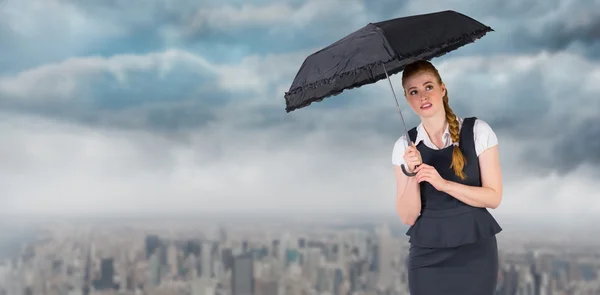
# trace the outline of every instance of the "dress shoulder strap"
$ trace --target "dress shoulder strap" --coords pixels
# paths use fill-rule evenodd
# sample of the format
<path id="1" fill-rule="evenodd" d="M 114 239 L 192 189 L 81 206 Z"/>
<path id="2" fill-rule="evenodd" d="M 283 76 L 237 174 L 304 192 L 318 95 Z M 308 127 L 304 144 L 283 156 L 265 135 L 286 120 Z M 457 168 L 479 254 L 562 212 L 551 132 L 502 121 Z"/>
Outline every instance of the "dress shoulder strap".
<path id="1" fill-rule="evenodd" d="M 459 141 L 460 141 L 459 147 L 460 147 L 462 152 L 466 154 L 475 154 L 474 126 L 477 117 L 470 117 L 464 119 L 461 128 L 460 133 L 460 137 Z"/>
<path id="2" fill-rule="evenodd" d="M 412 142 L 415 142 L 416 141 L 417 133 L 417 129 L 418 128 L 414 127 L 408 131 L 409 137 Z"/>

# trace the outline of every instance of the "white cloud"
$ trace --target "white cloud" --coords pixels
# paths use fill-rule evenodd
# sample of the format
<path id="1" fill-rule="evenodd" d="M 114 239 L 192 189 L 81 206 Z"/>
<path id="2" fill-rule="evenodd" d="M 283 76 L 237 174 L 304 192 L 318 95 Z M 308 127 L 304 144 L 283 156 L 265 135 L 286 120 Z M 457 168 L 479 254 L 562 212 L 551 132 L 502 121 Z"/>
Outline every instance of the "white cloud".
<path id="1" fill-rule="evenodd" d="M 453 98 L 466 103 L 485 116 L 498 118 L 510 112 L 524 116 L 536 116 L 540 121 L 555 120 L 576 113 L 579 118 L 593 117 L 597 116 L 600 103 L 596 98 L 600 94 L 593 79 L 600 74 L 600 63 L 588 60 L 578 55 L 562 52 L 552 54 L 545 52 L 533 55 L 501 55 L 490 57 L 465 57 L 446 60 L 438 65 L 440 71 L 446 84 L 450 87 Z M 587 107 L 581 109 L 582 104 Z"/>
<path id="2" fill-rule="evenodd" d="M 595 81 L 600 77 L 600 62 L 586 59 L 582 56 L 566 52 L 550 53 L 543 51 L 537 54 L 525 55 L 499 55 L 493 56 L 459 57 L 432 60 L 449 90 L 451 106 L 464 105 L 469 106 L 469 114 L 492 120 L 505 117 L 512 113 L 526 115 L 529 110 L 541 121 L 552 120 L 575 113 L 580 118 L 597 116 L 600 102 L 597 98 L 600 93 L 600 89 Z M 378 97 L 368 102 L 385 107 L 394 107 L 392 95 L 387 81 L 380 81 L 374 85 L 363 87 L 366 97 Z M 405 116 L 414 117 L 405 101 L 401 81 L 401 73 L 390 77 Z M 548 108 L 547 112 L 537 111 Z"/>
<path id="3" fill-rule="evenodd" d="M 326 20 L 333 15 L 340 19 L 344 19 L 348 17 L 352 17 L 354 21 L 363 21 L 362 25 L 366 25 L 367 21 L 360 15 L 366 10 L 363 1 L 353 0 L 349 1 L 335 0 L 308 0 L 297 6 L 284 2 L 274 2 L 263 5 L 243 4 L 241 6 L 225 5 L 219 7 L 205 8 L 200 8 L 197 12 L 189 25 L 188 29 L 193 31 L 200 30 L 207 28 L 215 30 L 223 30 L 227 31 L 237 29 L 244 29 L 250 27 L 261 27 L 268 28 L 268 31 L 275 32 L 282 27 L 290 34 L 290 27 L 297 29 L 305 27 L 317 22 Z"/>
<path id="4" fill-rule="evenodd" d="M 155 71 L 159 76 L 164 76 L 170 73 L 176 73 L 185 67 L 186 71 L 190 70 L 198 75 L 209 74 L 217 79 L 216 86 L 225 91 L 249 91 L 265 94 L 272 83 L 291 83 L 291 79 L 295 74 L 303 60 L 310 52 L 304 51 L 287 54 L 259 56 L 249 56 L 243 59 L 241 63 L 233 65 L 212 63 L 202 56 L 190 52 L 174 49 L 146 54 L 145 55 L 121 54 L 108 57 L 90 57 L 72 58 L 56 63 L 44 65 L 21 72 L 13 76 L 0 77 L 0 94 L 10 98 L 29 101 L 70 101 L 77 98 L 76 93 L 82 88 L 88 88 L 98 82 L 103 75 L 108 74 L 114 77 L 122 86 L 127 85 L 129 76 L 144 72 Z"/>
<path id="5" fill-rule="evenodd" d="M 18 38 L 10 39 L 12 47 L 27 51 L 34 56 L 40 55 L 51 56 L 67 49 L 71 52 L 76 52 L 83 47 L 88 45 L 94 41 L 102 40 L 109 37 L 121 37 L 128 33 L 127 28 L 120 26 L 114 22 L 108 22 L 104 19 L 92 18 L 87 16 L 74 6 L 59 0 L 34 0 L 20 1 L 6 0 L 2 13 L 1 23 L 9 28 Z"/>
<path id="6" fill-rule="evenodd" d="M 81 127 L 44 119 L 3 114 L 4 119 L 0 124 L 0 133 L 4 139 L 0 154 L 0 191 L 2 195 L 2 211 L 13 213 L 93 213 L 107 211 L 125 212 L 188 211 L 220 211 L 319 212 L 377 212 L 394 215 L 394 180 L 390 162 L 391 149 L 394 139 L 370 132 L 366 128 L 350 131 L 342 128 L 357 117 L 350 114 L 328 122 L 333 127 L 326 126 L 295 138 L 287 135 L 294 123 L 253 131 L 238 129 L 224 120 L 220 124 L 190 133 L 187 141 L 178 141 L 140 131 L 123 131 Z M 505 216 L 535 217 L 544 215 L 571 216 L 576 214 L 600 212 L 600 203 L 592 197 L 599 187 L 584 167 L 566 177 L 529 175 L 521 170 L 522 162 L 511 150 L 523 145 L 506 135 L 502 140 L 503 166 L 505 173 L 505 195 L 503 204 L 494 214 Z M 341 141 L 338 132 L 346 132 L 345 138 L 351 142 Z"/>
<path id="7" fill-rule="evenodd" d="M 198 71 L 213 71 L 211 64 L 204 59 L 186 52 L 175 50 L 169 50 L 164 52 L 141 55 L 126 54 L 113 56 L 109 58 L 98 57 L 71 58 L 59 63 L 45 65 L 22 72 L 16 75 L 0 78 L 0 92 L 10 97 L 21 99 L 41 99 L 45 101 L 50 99 L 63 100 L 75 99 L 74 94 L 78 87 L 90 85 L 81 85 L 85 80 L 97 78 L 103 74 L 110 74 L 118 81 L 123 84 L 127 83 L 127 75 L 134 71 L 147 71 L 154 70 L 163 75 L 172 70 L 176 62 L 191 64 L 197 67 Z"/>
<path id="8" fill-rule="evenodd" d="M 325 145 L 325 131 L 306 136 L 309 144 L 300 145 L 300 141 L 285 139 L 283 130 L 273 129 L 251 134 L 223 125 L 193 134 L 190 145 L 171 141 L 150 134 L 91 129 L 34 118 L 22 118 L 6 115 L 11 120 L 0 123 L 0 132 L 9 144 L 3 145 L 2 169 L 3 210 L 14 212 L 46 212 L 88 210 L 180 210 L 189 209 L 202 211 L 216 209 L 251 210 L 305 210 L 325 197 L 332 201 L 326 202 L 341 209 L 355 206 L 345 194 L 344 178 L 351 177 L 356 185 L 368 166 L 364 159 L 352 161 L 365 165 L 361 171 L 353 172 L 347 171 L 337 175 L 315 174 L 315 170 L 340 167 L 335 159 L 337 149 L 335 144 Z M 354 188 L 355 193 L 370 194 L 370 189 Z"/>
<path id="9" fill-rule="evenodd" d="M 245 58 L 238 64 L 228 65 L 218 65 L 218 71 L 220 76 L 219 85 L 222 89 L 237 90 L 237 91 L 252 90 L 257 93 L 265 94 L 267 92 L 271 92 L 272 83 L 278 83 L 288 90 L 296 73 L 307 56 L 317 49 L 312 50 L 304 50 L 296 52 L 283 54 L 271 54 L 263 56 L 252 55 Z M 283 91 L 279 93 L 283 100 Z"/>
<path id="10" fill-rule="evenodd" d="M 263 26 L 286 21 L 290 16 L 294 14 L 294 8 L 286 3 L 275 3 L 264 6 L 258 6 L 251 4 L 244 4 L 240 7 L 236 7 L 231 5 L 227 5 L 215 8 L 199 9 L 190 25 L 193 28 L 197 28 L 205 24 L 212 28 L 238 28 L 250 25 L 253 26 Z"/>
<path id="11" fill-rule="evenodd" d="M 443 2 L 432 0 L 424 0 L 420 1 L 409 1 L 407 6 L 403 7 L 403 15 L 419 14 L 445 10 L 453 10 L 474 17 L 480 21 L 498 24 L 505 21 L 508 26 L 513 25 L 517 22 L 522 23 L 528 23 L 533 33 L 543 33 L 543 27 L 548 24 L 556 21 L 568 23 L 572 26 L 576 26 L 584 24 L 589 20 L 589 15 L 594 13 L 591 8 L 600 4 L 598 0 L 590 0 L 583 4 L 582 1 L 574 0 L 565 0 L 532 2 L 515 0 L 508 0 L 483 2 L 452 0 Z M 573 18 L 572 15 L 582 16 L 582 18 Z"/>

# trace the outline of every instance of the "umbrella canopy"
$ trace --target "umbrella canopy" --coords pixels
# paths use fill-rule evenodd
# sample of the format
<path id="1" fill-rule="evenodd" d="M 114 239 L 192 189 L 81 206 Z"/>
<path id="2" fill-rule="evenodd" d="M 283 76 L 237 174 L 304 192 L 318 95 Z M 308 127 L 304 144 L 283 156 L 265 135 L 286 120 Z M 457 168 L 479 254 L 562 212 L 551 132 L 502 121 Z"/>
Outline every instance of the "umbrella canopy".
<path id="1" fill-rule="evenodd" d="M 417 60 L 428 60 L 445 54 L 480 38 L 494 29 L 456 11 L 443 11 L 434 13 L 403 17 L 375 23 L 371 23 L 319 51 L 312 54 L 305 59 L 290 88 L 285 94 L 286 113 L 322 100 L 327 97 L 339 94 L 344 90 L 371 84 L 403 70 L 406 65 Z"/>

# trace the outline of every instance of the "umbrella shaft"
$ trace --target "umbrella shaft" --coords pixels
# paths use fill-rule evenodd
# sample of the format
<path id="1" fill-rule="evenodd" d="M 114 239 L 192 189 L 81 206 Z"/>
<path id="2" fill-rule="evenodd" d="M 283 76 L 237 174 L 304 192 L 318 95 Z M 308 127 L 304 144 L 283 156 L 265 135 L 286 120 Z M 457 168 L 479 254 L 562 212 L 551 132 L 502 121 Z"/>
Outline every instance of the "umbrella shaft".
<path id="1" fill-rule="evenodd" d="M 401 119 L 404 130 L 404 134 L 408 145 L 409 147 L 411 145 L 411 141 L 408 132 L 402 113 L 399 104 L 398 100 L 396 95 L 391 81 L 384 63 L 382 65 L 385 73 L 395 101 L 396 103 L 398 113 Z"/>

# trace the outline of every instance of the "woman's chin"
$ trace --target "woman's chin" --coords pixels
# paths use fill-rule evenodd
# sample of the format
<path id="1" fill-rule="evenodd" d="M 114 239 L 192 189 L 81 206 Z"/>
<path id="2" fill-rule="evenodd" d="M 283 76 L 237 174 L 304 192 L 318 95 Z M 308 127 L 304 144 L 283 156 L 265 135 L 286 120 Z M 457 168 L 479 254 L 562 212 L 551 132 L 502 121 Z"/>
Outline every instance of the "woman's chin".
<path id="1" fill-rule="evenodd" d="M 419 116 L 425 118 L 433 117 L 435 114 L 436 113 L 432 106 L 431 108 L 425 109 L 419 109 Z"/>

